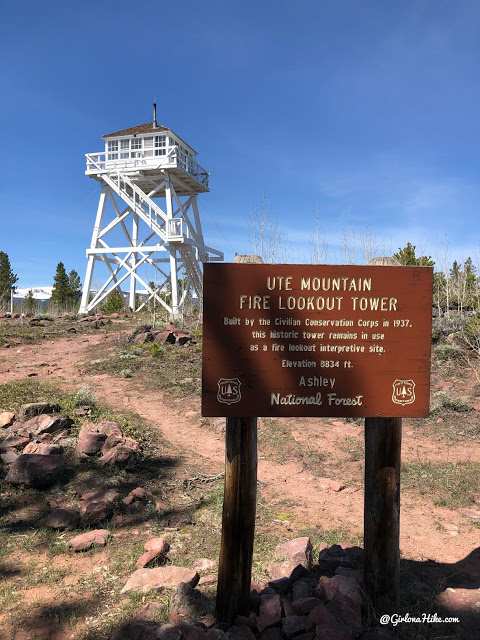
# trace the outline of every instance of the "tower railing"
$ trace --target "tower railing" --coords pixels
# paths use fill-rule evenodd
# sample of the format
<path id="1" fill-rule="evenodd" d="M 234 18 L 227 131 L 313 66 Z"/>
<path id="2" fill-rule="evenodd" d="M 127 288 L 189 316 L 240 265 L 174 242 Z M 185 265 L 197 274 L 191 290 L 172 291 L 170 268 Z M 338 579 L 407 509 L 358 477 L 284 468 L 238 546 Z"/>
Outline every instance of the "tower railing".
<path id="1" fill-rule="evenodd" d="M 154 156 L 155 150 L 151 149 L 128 152 L 123 153 L 131 157 L 121 158 L 122 152 L 99 152 L 86 154 L 86 174 L 89 175 L 119 170 L 124 171 L 133 171 L 145 169 L 179 168 L 197 181 L 201 185 L 208 188 L 209 174 L 205 169 L 190 156 L 185 153 L 177 146 L 167 147 L 165 156 Z"/>

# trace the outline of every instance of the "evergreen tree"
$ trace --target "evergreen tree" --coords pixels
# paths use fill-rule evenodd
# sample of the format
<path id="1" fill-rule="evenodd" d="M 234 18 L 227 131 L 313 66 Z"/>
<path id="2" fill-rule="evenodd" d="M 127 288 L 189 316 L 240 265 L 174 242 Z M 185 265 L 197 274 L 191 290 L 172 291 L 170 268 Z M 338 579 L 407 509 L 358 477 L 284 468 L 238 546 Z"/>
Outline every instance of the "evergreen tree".
<path id="1" fill-rule="evenodd" d="M 33 313 L 35 309 L 36 305 L 36 303 L 32 289 L 29 289 L 25 298 L 23 302 L 22 308 L 24 313 Z"/>
<path id="2" fill-rule="evenodd" d="M 115 313 L 125 310 L 125 304 L 123 296 L 119 288 L 115 288 L 108 296 L 105 303 L 101 307 L 101 312 L 106 314 Z"/>
<path id="3" fill-rule="evenodd" d="M 15 285 L 18 280 L 17 275 L 13 273 L 8 255 L 4 252 L 0 250 L 0 308 L 7 308 L 10 303 L 11 293 L 14 293 L 16 289 Z"/>
<path id="4" fill-rule="evenodd" d="M 71 270 L 68 276 L 70 292 L 70 298 L 72 302 L 76 302 L 80 300 L 82 292 L 82 288 L 80 276 L 78 274 L 75 270 Z"/>
<path id="5" fill-rule="evenodd" d="M 70 283 L 63 262 L 58 262 L 56 272 L 54 279 L 54 283 L 50 300 L 50 304 L 60 306 L 67 306 L 71 300 L 71 294 Z"/>
<path id="6" fill-rule="evenodd" d="M 416 257 L 416 246 L 408 242 L 405 248 L 399 248 L 398 252 L 393 255 L 400 261 L 402 265 L 411 266 L 427 266 L 432 267 L 436 264 L 431 258 L 431 256 L 426 256 Z"/>

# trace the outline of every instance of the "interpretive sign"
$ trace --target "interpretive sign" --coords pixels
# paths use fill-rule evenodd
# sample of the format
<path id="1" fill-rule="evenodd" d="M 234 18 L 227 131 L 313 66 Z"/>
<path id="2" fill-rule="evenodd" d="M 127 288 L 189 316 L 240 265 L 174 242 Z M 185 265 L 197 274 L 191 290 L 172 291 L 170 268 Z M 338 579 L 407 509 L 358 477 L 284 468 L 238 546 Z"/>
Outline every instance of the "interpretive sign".
<path id="1" fill-rule="evenodd" d="M 419 417 L 428 415 L 429 407 L 431 324 L 433 269 L 426 267 L 320 265 L 291 265 L 208 263 L 204 265 L 204 310 L 202 415 L 236 417 L 263 416 L 358 416 Z"/>

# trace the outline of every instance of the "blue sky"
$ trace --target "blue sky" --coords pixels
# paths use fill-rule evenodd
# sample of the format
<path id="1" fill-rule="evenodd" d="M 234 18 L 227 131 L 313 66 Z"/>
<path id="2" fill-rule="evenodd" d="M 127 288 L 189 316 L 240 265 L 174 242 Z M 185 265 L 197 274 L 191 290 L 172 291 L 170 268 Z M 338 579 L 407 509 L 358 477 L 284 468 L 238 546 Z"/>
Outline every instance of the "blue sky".
<path id="1" fill-rule="evenodd" d="M 0 9 L 2 96 L 0 104 L 3 144 L 0 186 L 2 199 L 0 249 L 8 253 L 21 287 L 52 284 L 56 265 L 61 259 L 68 270 L 75 268 L 83 278 L 99 192 L 98 184 L 84 175 L 85 153 L 103 150 L 101 135 L 151 120 L 152 102 L 157 99 L 158 121 L 178 133 L 198 151 L 198 161 L 211 172 L 211 192 L 198 198 L 207 243 L 225 252 L 226 261 L 237 253 L 249 253 L 250 219 L 254 205 L 265 198 L 287 237 L 292 262 L 307 260 L 317 212 L 329 248 L 328 262 L 340 262 L 343 229 L 351 238 L 374 234 L 378 248 L 395 250 L 410 241 L 438 259 L 447 240 L 449 258 L 462 260 L 470 255 L 480 264 L 479 182 L 480 154 L 479 108 L 480 100 L 480 4 L 475 0 L 404 0 L 398 3 L 381 0 L 182 1 L 46 2 L 4 0 Z"/>

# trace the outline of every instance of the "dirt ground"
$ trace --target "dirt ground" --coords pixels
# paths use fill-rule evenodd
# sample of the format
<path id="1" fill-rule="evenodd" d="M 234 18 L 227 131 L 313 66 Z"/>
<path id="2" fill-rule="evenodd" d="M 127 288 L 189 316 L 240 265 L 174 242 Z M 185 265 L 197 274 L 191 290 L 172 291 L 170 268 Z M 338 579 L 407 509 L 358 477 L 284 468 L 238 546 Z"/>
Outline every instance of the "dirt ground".
<path id="1" fill-rule="evenodd" d="M 351 538 L 361 540 L 363 529 L 363 422 L 334 419 L 278 419 L 266 429 L 259 423 L 259 499 L 273 509 L 274 518 L 270 525 L 283 539 L 314 530 L 339 530 L 347 532 Z M 222 473 L 224 466 L 224 429 L 222 420 L 201 419 L 199 397 L 181 398 L 150 389 L 134 379 L 113 378 L 107 373 L 87 375 L 81 366 L 98 346 L 115 349 L 115 335 L 101 332 L 93 335 L 75 334 L 52 341 L 0 349 L 0 383 L 23 379 L 30 375 L 40 380 L 46 379 L 71 392 L 86 384 L 101 402 L 116 410 L 129 410 L 139 415 L 158 430 L 162 438 L 178 452 L 181 467 L 209 476 Z M 430 495 L 402 489 L 400 547 L 403 560 L 417 567 L 451 568 L 451 574 L 462 574 L 455 589 L 447 588 L 438 597 L 453 610 L 470 615 L 476 610 L 480 617 L 480 529 L 477 523 L 457 509 L 434 503 Z M 480 443 L 474 439 L 455 434 L 455 425 L 444 419 L 426 421 L 403 419 L 402 463 L 480 463 Z M 67 580 L 75 581 L 75 564 L 83 560 L 60 557 L 57 562 L 68 571 Z M 344 482 L 347 488 L 338 492 L 325 488 L 324 477 Z M 42 591 L 49 588 L 41 585 L 28 591 L 25 597 L 35 603 L 42 599 Z M 474 385 L 475 380 L 462 378 L 453 384 L 463 396 L 467 385 Z M 61 639 L 75 636 L 68 629 L 55 635 L 30 636 Z M 275 429 L 281 434 L 272 454 L 271 433 Z M 98 551 L 94 563 L 102 568 L 106 551 Z M 9 637 L 19 640 L 30 637 L 18 633 Z M 288 451 L 293 440 L 296 453 L 292 458 Z M 474 412 L 468 419 L 480 421 L 480 413 Z M 477 490 L 477 504 L 472 508 L 479 509 L 480 498 Z M 434 374 L 432 386 L 440 381 Z"/>

